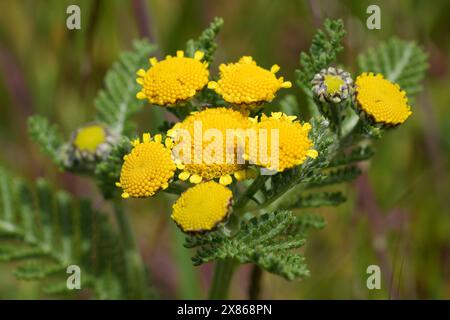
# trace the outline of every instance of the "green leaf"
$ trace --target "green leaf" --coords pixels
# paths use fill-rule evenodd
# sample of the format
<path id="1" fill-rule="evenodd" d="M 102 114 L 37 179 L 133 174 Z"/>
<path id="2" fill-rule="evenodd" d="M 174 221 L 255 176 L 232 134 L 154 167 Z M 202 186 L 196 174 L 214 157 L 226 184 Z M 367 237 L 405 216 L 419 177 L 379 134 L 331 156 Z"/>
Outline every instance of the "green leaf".
<path id="1" fill-rule="evenodd" d="M 379 45 L 378 47 L 370 49 L 358 56 L 358 63 L 360 72 L 371 72 L 383 74 L 386 79 L 399 84 L 402 89 L 406 91 L 410 98 L 422 89 L 420 83 L 423 78 L 428 67 L 427 54 L 414 41 L 405 41 L 395 38 L 393 38 L 388 41 Z"/>
<path id="2" fill-rule="evenodd" d="M 361 174 L 361 170 L 355 166 L 347 166 L 349 167 L 344 167 L 333 170 L 329 170 L 329 171 L 320 175 L 315 176 L 304 182 L 306 184 L 306 188 L 314 188 L 337 184 L 345 182 L 349 182 L 354 180 Z"/>
<path id="3" fill-rule="evenodd" d="M 329 66 L 336 60 L 337 54 L 343 50 L 342 40 L 346 33 L 344 27 L 342 20 L 332 20 L 326 19 L 323 25 L 323 30 L 319 29 L 313 37 L 311 46 L 308 53 L 304 52 L 300 53 L 300 69 L 296 71 L 297 75 L 297 84 L 304 89 L 310 88 L 310 82 L 316 73 L 320 72 L 320 70 Z"/>
<path id="4" fill-rule="evenodd" d="M 47 119 L 39 115 L 35 115 L 28 118 L 28 130 L 31 138 L 40 148 L 42 152 L 51 158 L 51 159 L 56 165 L 61 166 L 60 152 L 64 142 L 58 127 L 54 125 L 50 125 Z"/>
<path id="5" fill-rule="evenodd" d="M 210 63 L 213 61 L 213 57 L 215 52 L 217 48 L 217 45 L 215 40 L 220 30 L 223 25 L 223 18 L 215 17 L 208 27 L 202 33 L 197 40 L 190 39 L 187 43 L 187 47 L 186 52 L 188 56 L 193 57 L 197 50 L 201 51 L 205 53 L 204 60 Z"/>
<path id="6" fill-rule="evenodd" d="M 95 171 L 95 176 L 97 180 L 97 183 L 105 199 L 110 199 L 116 196 L 120 190 L 120 189 L 116 187 L 115 183 L 120 180 L 120 173 L 123 162 L 123 157 L 130 152 L 131 148 L 131 144 L 129 138 L 123 138 L 111 151 L 108 157 L 97 165 Z"/>
<path id="7" fill-rule="evenodd" d="M 133 293 L 127 289 L 128 280 L 125 276 L 124 248 L 120 238 L 110 224 L 105 214 L 95 211 L 88 200 L 75 200 L 67 193 L 63 191 L 54 191 L 45 179 L 39 179 L 32 186 L 19 179 L 10 177 L 3 168 L 0 168 L 0 208 L 4 209 L 0 211 L 0 262 L 16 262 L 16 268 L 14 273 L 18 279 L 27 280 L 42 280 L 48 292 L 63 293 L 69 293 L 68 289 L 62 290 L 62 282 L 67 279 L 66 269 L 70 265 L 74 264 L 79 266 L 83 272 L 83 279 L 89 279 L 83 283 L 83 288 L 90 288 L 101 297 L 108 298 L 126 298 Z M 115 288 L 108 294 L 104 289 L 108 287 Z"/>
<path id="8" fill-rule="evenodd" d="M 123 134 L 128 135 L 133 128 L 130 118 L 142 108 L 144 101 L 136 98 L 136 95 L 140 88 L 136 81 L 136 72 L 141 68 L 147 68 L 149 56 L 156 51 L 156 46 L 150 44 L 147 40 L 143 40 L 135 41 L 133 45 L 134 51 L 122 53 L 106 75 L 105 80 L 105 89 L 100 90 L 94 102 L 97 112 L 96 120 L 105 124 L 118 136 Z"/>
<path id="9" fill-rule="evenodd" d="M 300 277 L 308 276 L 309 272 L 301 254 L 295 250 L 305 245 L 305 230 L 315 227 L 314 223 L 307 225 L 301 218 L 293 216 L 290 211 L 278 211 L 259 216 L 243 222 L 236 233 L 229 237 L 219 230 L 200 235 L 191 235 L 186 240 L 185 246 L 189 248 L 197 247 L 196 255 L 192 258 L 194 265 L 199 265 L 210 261 L 232 259 L 242 263 L 254 263 L 269 272 L 280 275 L 289 280 Z M 302 222 L 304 227 L 301 231 Z"/>
<path id="10" fill-rule="evenodd" d="M 297 209 L 317 207 L 328 206 L 336 206 L 346 201 L 346 197 L 340 192 L 322 192 L 320 193 L 313 193 L 305 195 L 300 195 L 292 194 L 283 201 L 283 203 L 278 205 L 278 208 L 289 209 Z"/>
<path id="11" fill-rule="evenodd" d="M 330 162 L 329 167 L 334 167 L 352 164 L 357 162 L 364 161 L 370 159 L 374 154 L 374 149 L 370 146 L 357 146 L 348 152 L 342 153 L 338 155 Z"/>

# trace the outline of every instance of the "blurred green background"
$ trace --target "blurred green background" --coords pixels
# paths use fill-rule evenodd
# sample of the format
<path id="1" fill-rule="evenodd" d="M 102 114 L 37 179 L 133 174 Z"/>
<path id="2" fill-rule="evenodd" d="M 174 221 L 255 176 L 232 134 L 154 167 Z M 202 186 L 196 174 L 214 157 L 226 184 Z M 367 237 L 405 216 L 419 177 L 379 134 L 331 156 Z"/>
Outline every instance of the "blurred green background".
<path id="1" fill-rule="evenodd" d="M 0 7 L 0 164 L 15 174 L 28 179 L 45 176 L 57 186 L 78 195 L 94 196 L 101 207 L 100 197 L 91 181 L 68 174 L 61 174 L 32 144 L 26 133 L 26 117 L 35 113 L 47 116 L 60 126 L 68 138 L 71 131 L 92 119 L 94 113 L 93 99 L 97 90 L 102 87 L 103 76 L 122 50 L 130 49 L 133 39 L 145 36 L 158 43 L 162 55 L 184 47 L 187 39 L 197 37 L 214 16 L 222 16 L 226 22 L 218 38 L 219 46 L 213 68 L 215 73 L 220 62 L 233 61 L 243 55 L 251 55 L 263 66 L 268 67 L 277 62 L 281 67 L 280 73 L 292 82 L 300 51 L 308 49 L 316 28 L 325 17 L 343 18 L 348 34 L 340 61 L 355 73 L 358 53 L 392 36 L 416 41 L 429 53 L 430 67 L 425 80 L 423 92 L 412 101 L 413 115 L 403 126 L 390 132 L 376 145 L 377 153 L 371 162 L 366 165 L 367 173 L 350 185 L 343 185 L 350 200 L 339 207 L 318 210 L 329 223 L 324 230 L 311 234 L 305 252 L 312 276 L 301 282 L 290 282 L 264 273 L 262 297 L 270 299 L 322 299 L 450 298 L 450 196 L 449 187 L 450 121 L 449 58 L 450 2 L 445 0 L 364 1 L 236 0 L 217 1 L 197 0 L 89 0 L 1 0 Z M 131 201 L 134 228 L 146 263 L 151 271 L 154 285 L 164 298 L 201 298 L 205 296 L 212 270 L 211 264 L 196 269 L 190 265 L 189 252 L 181 246 L 183 237 L 169 220 L 171 197 L 159 194 L 156 200 Z M 15 281 L 10 264 L 0 264 L 0 299 L 51 298 L 42 294 L 39 284 Z M 247 298 L 249 267 L 244 265 L 234 277 L 231 296 L 235 298 Z M 155 128 L 162 118 L 161 110 L 148 107 L 139 118 L 139 131 Z M 382 290 L 368 290 L 366 286 L 366 267 L 373 264 L 380 265 L 382 273 Z M 70 31 L 66 27 L 66 7 L 77 3 L 81 9 L 82 29 Z M 365 23 L 368 16 L 366 9 L 369 4 L 378 4 L 381 9 L 381 30 L 368 30 Z M 305 100 L 298 87 L 285 91 L 296 95 L 302 104 Z"/>

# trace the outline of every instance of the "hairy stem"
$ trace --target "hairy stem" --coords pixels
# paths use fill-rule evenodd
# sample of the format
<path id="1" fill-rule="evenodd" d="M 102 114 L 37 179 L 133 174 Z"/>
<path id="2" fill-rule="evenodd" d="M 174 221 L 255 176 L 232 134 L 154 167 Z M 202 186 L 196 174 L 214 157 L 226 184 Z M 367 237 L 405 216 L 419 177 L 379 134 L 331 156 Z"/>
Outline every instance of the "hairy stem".
<path id="1" fill-rule="evenodd" d="M 125 258 L 127 281 L 127 286 L 130 291 L 128 296 L 132 299 L 143 299 L 148 296 L 147 277 L 146 269 L 138 249 L 136 243 L 128 216 L 120 202 L 116 201 L 113 205 L 116 219 L 119 229 L 125 251 Z"/>
<path id="2" fill-rule="evenodd" d="M 228 259 L 226 260 L 221 260 L 217 261 L 214 272 L 212 283 L 210 289 L 209 298 L 212 300 L 222 300 L 227 299 L 229 289 L 235 265 L 233 260 Z"/>

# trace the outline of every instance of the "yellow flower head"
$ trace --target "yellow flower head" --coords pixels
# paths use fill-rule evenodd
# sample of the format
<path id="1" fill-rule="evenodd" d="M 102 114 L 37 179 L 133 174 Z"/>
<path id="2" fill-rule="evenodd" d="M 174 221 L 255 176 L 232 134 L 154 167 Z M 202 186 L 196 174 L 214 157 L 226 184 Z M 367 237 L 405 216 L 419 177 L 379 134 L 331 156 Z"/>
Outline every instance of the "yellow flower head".
<path id="1" fill-rule="evenodd" d="M 147 71 L 140 69 L 137 73 L 137 83 L 141 85 L 143 89 L 137 93 L 137 99 L 148 99 L 149 103 L 160 105 L 174 105 L 179 102 L 184 101 L 192 97 L 207 84 L 209 75 L 208 66 L 207 62 L 200 62 L 204 55 L 200 50 L 195 53 L 194 58 L 184 57 L 184 51 L 177 51 L 177 57 L 167 56 L 165 60 L 158 62 L 156 58 L 150 58 L 151 67 Z"/>
<path id="2" fill-rule="evenodd" d="M 183 121 L 175 125 L 172 129 L 168 131 L 167 135 L 173 138 L 176 146 L 182 146 L 179 153 L 174 152 L 175 161 L 178 163 L 178 168 L 183 171 L 179 174 L 178 178 L 182 180 L 188 180 L 192 183 L 199 183 L 205 180 L 219 179 L 220 183 L 227 185 L 232 182 L 232 173 L 238 179 L 242 178 L 245 165 L 238 162 L 238 139 L 233 139 L 231 144 L 227 144 L 227 134 L 236 130 L 246 130 L 251 124 L 247 117 L 243 116 L 240 112 L 227 108 L 209 108 L 199 112 L 194 112 Z"/>
<path id="3" fill-rule="evenodd" d="M 356 98 L 360 109 L 371 119 L 376 123 L 377 123 L 389 126 L 395 126 L 402 123 L 412 114 L 405 91 L 401 90 L 398 84 L 395 84 L 383 78 L 383 75 L 379 74 L 375 75 L 372 73 L 364 73 L 356 78 Z"/>
<path id="4" fill-rule="evenodd" d="M 254 127 L 257 131 L 258 144 L 254 145 L 250 144 L 247 147 L 247 152 L 245 156 L 250 162 L 262 166 L 271 170 L 276 170 L 280 172 L 299 165 L 303 163 L 307 157 L 316 158 L 318 154 L 317 150 L 311 149 L 314 143 L 307 137 L 312 126 L 308 123 L 302 124 L 298 121 L 296 116 L 289 116 L 281 112 L 273 112 L 270 117 L 263 114 L 257 123 L 257 118 L 253 118 Z"/>
<path id="5" fill-rule="evenodd" d="M 278 65 L 273 65 L 270 71 L 259 67 L 253 59 L 249 56 L 244 56 L 237 63 L 221 64 L 219 68 L 220 72 L 220 78 L 217 82 L 213 81 L 209 82 L 208 88 L 212 89 L 222 96 L 224 100 L 230 103 L 240 105 L 257 105 L 262 103 L 271 101 L 280 88 L 289 88 L 293 85 L 288 81 L 284 81 L 283 77 L 278 78 L 274 75 L 280 69 Z"/>
<path id="6" fill-rule="evenodd" d="M 171 217 L 180 228 L 185 232 L 198 232 L 211 230 L 219 223 L 226 219 L 230 210 L 232 196 L 232 192 L 226 187 L 213 181 L 203 183 L 199 184 L 189 189 L 183 193 L 173 206 L 173 211 Z"/>
<path id="7" fill-rule="evenodd" d="M 158 190 L 167 188 L 170 180 L 173 178 L 176 167 L 171 155 L 171 150 L 161 143 L 161 135 L 156 135 L 152 140 L 150 134 L 144 134 L 142 143 L 138 138 L 132 142 L 133 148 L 129 154 L 124 156 L 124 161 L 120 175 L 120 182 L 115 184 L 123 189 L 122 198 L 134 197 L 148 197 L 154 195 Z"/>

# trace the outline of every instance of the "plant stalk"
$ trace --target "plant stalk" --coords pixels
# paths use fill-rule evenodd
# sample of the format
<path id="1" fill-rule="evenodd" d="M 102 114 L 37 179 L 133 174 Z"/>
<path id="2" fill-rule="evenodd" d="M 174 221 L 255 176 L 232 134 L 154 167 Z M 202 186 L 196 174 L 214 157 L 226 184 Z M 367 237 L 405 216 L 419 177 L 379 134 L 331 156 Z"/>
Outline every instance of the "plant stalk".
<path id="1" fill-rule="evenodd" d="M 225 260 L 221 260 L 217 261 L 214 272 L 212 283 L 210 288 L 209 299 L 214 300 L 223 300 L 227 299 L 232 277 L 234 272 L 235 264 L 233 260 L 229 259 Z"/>
<path id="2" fill-rule="evenodd" d="M 113 204 L 116 219 L 120 232 L 125 252 L 125 258 L 127 281 L 127 286 L 130 290 L 128 297 L 134 299 L 144 299 L 148 297 L 147 276 L 146 269 L 139 251 L 137 247 L 133 232 L 131 226 L 128 214 L 125 211 L 122 204 L 117 201 Z"/>

